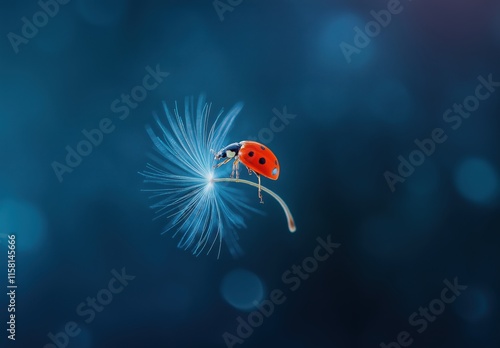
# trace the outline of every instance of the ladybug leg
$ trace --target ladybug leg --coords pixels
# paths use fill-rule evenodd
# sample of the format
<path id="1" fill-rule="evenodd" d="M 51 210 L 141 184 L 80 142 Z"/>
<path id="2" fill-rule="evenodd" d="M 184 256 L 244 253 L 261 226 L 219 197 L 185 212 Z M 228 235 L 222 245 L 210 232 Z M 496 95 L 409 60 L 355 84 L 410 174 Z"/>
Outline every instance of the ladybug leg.
<path id="1" fill-rule="evenodd" d="M 235 176 L 236 179 L 240 178 L 239 177 L 239 161 L 238 157 L 235 157 L 235 159 L 233 163 L 233 166 L 231 176 L 230 176 L 231 178 Z"/>
<path id="2" fill-rule="evenodd" d="M 232 159 L 230 158 L 228 158 L 223 161 L 215 165 L 214 164 L 214 168 L 218 168 L 223 165 L 227 163 Z"/>
<path id="3" fill-rule="evenodd" d="M 256 173 L 258 180 L 258 196 L 260 199 L 260 203 L 264 204 L 261 192 L 261 178 L 260 174 L 258 174 Z"/>

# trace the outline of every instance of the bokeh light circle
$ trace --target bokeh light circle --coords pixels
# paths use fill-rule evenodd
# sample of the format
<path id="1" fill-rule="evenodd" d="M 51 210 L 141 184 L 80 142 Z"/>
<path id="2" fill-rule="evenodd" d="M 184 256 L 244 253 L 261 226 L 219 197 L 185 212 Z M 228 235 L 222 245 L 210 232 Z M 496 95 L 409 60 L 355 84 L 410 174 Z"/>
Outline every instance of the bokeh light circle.
<path id="1" fill-rule="evenodd" d="M 460 301 L 457 301 L 455 308 L 456 311 L 460 317 L 469 322 L 476 322 L 481 320 L 485 318 L 491 311 L 494 304 L 490 292 L 484 289 L 470 286 L 460 297 Z"/>
<path id="2" fill-rule="evenodd" d="M 260 278 L 252 272 L 242 269 L 238 269 L 230 272 L 226 275 L 222 281 L 220 290 L 223 297 L 231 306 L 241 310 L 250 310 L 255 308 L 254 301 L 260 302 L 263 300 L 264 292 L 264 287 Z"/>
<path id="3" fill-rule="evenodd" d="M 358 28 L 364 30 L 366 24 L 357 14 L 346 12 L 331 19 L 325 26 L 319 36 L 319 49 L 317 53 L 318 62 L 324 67 L 330 67 L 338 71 L 353 70 L 364 68 L 370 63 L 374 55 L 374 48 L 375 44 L 371 38 L 366 47 L 359 48 L 355 46 L 354 39 L 356 35 L 354 28 Z M 357 49 L 356 53 L 346 56 L 341 45 L 349 45 Z"/>
<path id="4" fill-rule="evenodd" d="M 455 184 L 457 189 L 463 197 L 475 203 L 488 203 L 498 194 L 498 176 L 493 167 L 485 160 L 477 158 L 470 158 L 465 160 L 460 164 L 455 173 Z"/>
<path id="5" fill-rule="evenodd" d="M 4 235 L 14 234 L 16 237 L 16 250 L 26 250 L 30 251 L 38 248 L 42 245 L 46 235 L 46 221 L 44 216 L 38 208 L 27 202 L 15 200 L 4 200 L 0 202 L 0 223 L 1 229 L 0 231 L 2 242 L 7 240 Z"/>

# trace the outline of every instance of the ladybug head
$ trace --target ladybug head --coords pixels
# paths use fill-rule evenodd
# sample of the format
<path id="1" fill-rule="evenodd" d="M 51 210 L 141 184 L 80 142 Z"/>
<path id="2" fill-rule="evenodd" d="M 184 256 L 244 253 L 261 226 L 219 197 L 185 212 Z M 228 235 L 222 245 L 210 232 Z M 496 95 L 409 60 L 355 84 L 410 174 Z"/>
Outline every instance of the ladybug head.
<path id="1" fill-rule="evenodd" d="M 215 160 L 219 160 L 225 158 L 232 158 L 238 155 L 239 149 L 240 151 L 241 145 L 238 143 L 233 143 L 225 147 L 216 153 L 215 154 L 214 158 Z"/>

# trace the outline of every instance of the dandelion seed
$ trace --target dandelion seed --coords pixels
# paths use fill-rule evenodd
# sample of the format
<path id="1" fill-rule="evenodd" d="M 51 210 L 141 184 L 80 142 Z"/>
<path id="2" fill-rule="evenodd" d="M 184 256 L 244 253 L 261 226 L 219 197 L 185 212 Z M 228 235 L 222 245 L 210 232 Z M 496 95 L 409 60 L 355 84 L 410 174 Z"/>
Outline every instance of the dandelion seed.
<path id="1" fill-rule="evenodd" d="M 170 220 L 163 233 L 173 230 L 173 237 L 179 237 L 178 248 L 189 249 L 197 256 L 205 251 L 208 255 L 215 246 L 220 257 L 222 242 L 226 244 L 231 254 L 237 255 L 242 253 L 238 240 L 237 230 L 247 228 L 244 219 L 251 213 L 261 212 L 251 206 L 238 185 L 229 185 L 225 183 L 237 183 L 259 187 L 251 181 L 215 176 L 228 174 L 223 171 L 214 172 L 212 149 L 220 149 L 236 117 L 243 107 L 239 102 L 225 115 L 220 112 L 211 126 L 209 124 L 210 104 L 205 103 L 204 97 L 199 97 L 195 110 L 193 98 L 186 98 L 183 118 L 176 103 L 172 114 L 164 102 L 165 121 L 154 115 L 159 134 L 154 131 L 152 127 L 147 126 L 147 131 L 153 142 L 156 152 L 160 156 L 153 156 L 154 164 L 147 163 L 146 169 L 142 174 L 145 178 L 145 183 L 156 184 L 155 188 L 144 190 L 152 193 L 151 198 L 158 200 L 150 207 L 157 211 L 157 218 L 166 216 Z M 290 232 L 295 232 L 295 222 L 285 202 L 271 190 L 261 186 L 263 191 L 269 194 L 279 202 L 286 215 Z"/>

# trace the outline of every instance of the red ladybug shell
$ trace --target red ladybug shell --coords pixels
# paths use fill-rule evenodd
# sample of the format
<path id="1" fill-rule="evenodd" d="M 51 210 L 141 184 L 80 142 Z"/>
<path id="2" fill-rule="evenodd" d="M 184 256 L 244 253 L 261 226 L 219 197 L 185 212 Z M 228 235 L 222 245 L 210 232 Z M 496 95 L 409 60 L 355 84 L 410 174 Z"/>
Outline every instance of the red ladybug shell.
<path id="1" fill-rule="evenodd" d="M 238 153 L 238 157 L 241 162 L 251 170 L 272 180 L 277 180 L 280 173 L 280 167 L 277 158 L 271 150 L 265 146 L 257 142 L 251 141 L 242 141 L 240 143 L 241 147 Z"/>

